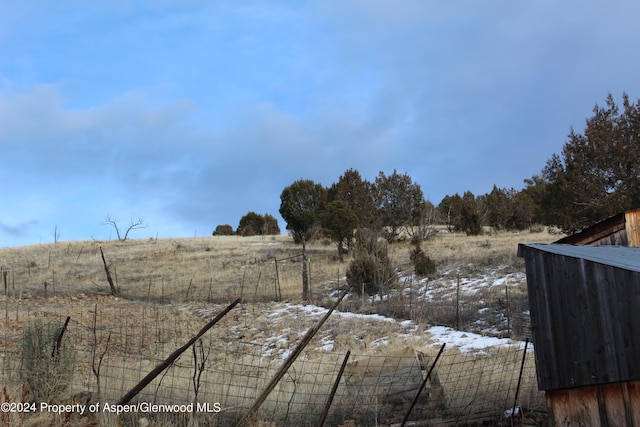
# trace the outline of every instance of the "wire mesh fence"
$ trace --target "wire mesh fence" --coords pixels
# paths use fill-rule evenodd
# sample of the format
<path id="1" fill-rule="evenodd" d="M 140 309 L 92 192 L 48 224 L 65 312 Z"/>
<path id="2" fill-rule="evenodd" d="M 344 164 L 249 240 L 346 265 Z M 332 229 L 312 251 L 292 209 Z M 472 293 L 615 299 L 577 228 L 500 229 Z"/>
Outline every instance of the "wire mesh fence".
<path id="1" fill-rule="evenodd" d="M 526 291 L 526 280 L 523 274 L 509 274 L 506 279 L 502 278 L 497 280 L 481 277 L 442 278 L 436 281 L 410 276 L 402 278 L 398 284 L 383 290 L 382 295 L 364 295 L 347 298 L 342 306 L 345 311 L 377 313 L 393 318 L 410 319 L 420 324 L 444 325 L 460 330 L 495 336 L 508 337 L 521 340 L 531 339 L 530 321 L 528 309 L 528 297 Z M 332 286 L 337 287 L 333 281 Z"/>
<path id="2" fill-rule="evenodd" d="M 186 276 L 177 270 L 167 269 L 160 272 L 149 271 L 142 277 L 128 264 L 109 263 L 109 269 L 116 289 L 126 298 L 155 303 L 167 303 L 185 301 L 205 301 L 211 303 L 221 303 L 228 302 L 240 297 L 246 302 L 275 301 L 298 296 L 300 292 L 297 285 L 292 289 L 289 283 L 299 283 L 301 255 L 296 253 L 283 259 L 272 256 L 257 258 L 248 262 L 224 280 L 214 278 L 214 272 L 209 276 L 202 271 L 212 267 L 203 262 L 202 269 L 193 277 Z M 105 278 L 105 268 L 99 259 L 92 255 L 92 263 L 74 263 L 75 257 L 70 255 L 71 261 L 59 257 L 40 263 L 27 263 L 16 268 L 8 268 L 0 265 L 0 279 L 4 296 L 19 298 L 23 295 L 36 295 L 48 297 L 71 295 L 80 293 L 91 294 L 107 294 L 111 292 Z M 49 263 L 60 263 L 57 268 L 51 267 Z M 80 259 L 84 261 L 87 255 Z"/>
<path id="3" fill-rule="evenodd" d="M 204 322 L 195 322 L 182 307 L 149 304 L 140 306 L 135 314 L 128 308 L 103 308 L 88 304 L 70 318 L 61 340 L 74 347 L 73 374 L 66 388 L 44 402 L 36 402 L 38 411 L 27 414 L 3 414 L 2 425 L 18 425 L 19 417 L 78 425 L 94 422 L 100 425 L 186 425 L 219 426 L 236 425 L 249 410 L 290 354 L 296 342 L 263 341 L 255 334 L 248 337 L 224 332 L 243 325 L 224 323 L 215 326 L 158 375 L 125 406 L 118 407 L 121 398 L 170 354 L 184 344 L 200 330 Z M 532 410 L 544 409 L 544 396 L 537 390 L 532 348 L 523 359 L 523 346 L 501 347 L 470 353 L 451 348 L 446 350 L 436 364 L 424 390 L 418 395 L 422 383 L 434 361 L 440 345 L 436 343 L 422 348 L 406 347 L 351 354 L 342 376 L 338 377 L 346 352 L 311 349 L 303 351 L 252 417 L 249 425 L 319 425 L 331 395 L 332 403 L 326 413 L 326 425 L 389 425 L 402 422 L 417 394 L 417 402 L 407 419 L 425 425 L 471 425 L 503 422 L 504 414 L 515 405 Z M 20 328 L 8 314 L 3 321 L 1 372 L 4 388 L 2 402 L 28 402 L 34 391 L 23 388 L 34 374 L 25 369 L 30 358 L 55 353 L 57 341 L 49 339 L 45 352 L 25 352 L 24 338 L 27 328 Z M 58 310 L 32 310 L 21 317 L 19 324 L 33 325 L 35 320 L 54 325 L 59 335 L 66 316 Z M 87 404 L 84 415 L 77 410 L 58 414 L 40 408 L 41 404 Z M 55 378 L 58 372 L 54 368 L 51 373 L 39 374 Z M 331 392 L 336 380 L 339 384 L 333 396 Z"/>
<path id="4" fill-rule="evenodd" d="M 128 247 L 129 252 L 107 248 L 105 252 L 106 260 L 116 287 L 124 298 L 145 302 L 162 304 L 184 302 L 228 303 L 239 297 L 246 302 L 295 300 L 300 298 L 302 259 L 299 248 L 295 246 L 273 250 L 264 242 L 264 248 L 252 256 L 242 256 L 239 265 L 213 257 L 206 242 L 176 242 L 169 246 L 155 249 L 155 244 L 149 244 L 144 251 L 134 246 Z M 531 334 L 528 328 L 528 306 L 524 273 L 508 274 L 498 269 L 494 270 L 495 275 L 488 277 L 483 269 L 469 271 L 464 270 L 460 273 L 450 272 L 439 280 L 425 280 L 412 276 L 402 277 L 398 284 L 381 289 L 380 295 L 364 296 L 353 295 L 343 301 L 343 309 L 348 311 L 378 313 L 389 317 L 411 319 L 418 323 L 445 325 L 461 330 L 523 339 Z M 11 267 L 0 266 L 0 278 L 7 296 L 35 295 L 49 297 L 79 294 L 108 294 L 110 289 L 105 278 L 105 269 L 100 254 L 101 246 L 77 243 L 57 252 L 42 250 L 35 255 L 25 255 Z M 320 272 L 313 261 L 309 266 L 312 300 L 317 303 L 326 305 L 331 302 L 327 296 L 345 283 L 339 268 Z M 177 264 L 171 257 L 179 257 L 188 250 L 193 267 L 188 274 L 184 274 L 184 264 Z M 154 265 L 144 269 L 139 268 L 143 261 Z M 320 258 L 320 254 L 310 252 L 310 259 Z M 222 270 L 226 272 L 221 280 L 216 273 Z M 188 247 L 187 243 L 202 246 Z"/>

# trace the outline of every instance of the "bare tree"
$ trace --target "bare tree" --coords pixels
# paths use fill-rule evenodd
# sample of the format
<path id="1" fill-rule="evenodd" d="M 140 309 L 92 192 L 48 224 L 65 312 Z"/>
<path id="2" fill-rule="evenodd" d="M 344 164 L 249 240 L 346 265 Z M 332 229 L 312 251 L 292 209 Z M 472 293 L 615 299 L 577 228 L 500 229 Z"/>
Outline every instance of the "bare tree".
<path id="1" fill-rule="evenodd" d="M 436 207 L 431 202 L 425 201 L 420 209 L 420 213 L 419 216 L 413 225 L 407 226 L 405 230 L 414 244 L 419 246 L 422 241 L 430 240 L 437 233 L 436 226 L 438 213 Z"/>
<path id="2" fill-rule="evenodd" d="M 132 230 L 139 229 L 147 228 L 147 225 L 143 217 L 132 217 L 129 222 L 123 234 L 121 232 L 119 225 L 120 220 L 116 217 L 112 217 L 111 215 L 107 215 L 104 221 L 101 222 L 102 225 L 107 225 L 112 226 L 115 230 L 119 241 L 125 241 Z"/>
<path id="3" fill-rule="evenodd" d="M 55 225 L 54 230 L 52 234 L 52 235 L 54 238 L 54 243 L 58 243 L 60 236 L 60 232 L 57 225 Z"/>

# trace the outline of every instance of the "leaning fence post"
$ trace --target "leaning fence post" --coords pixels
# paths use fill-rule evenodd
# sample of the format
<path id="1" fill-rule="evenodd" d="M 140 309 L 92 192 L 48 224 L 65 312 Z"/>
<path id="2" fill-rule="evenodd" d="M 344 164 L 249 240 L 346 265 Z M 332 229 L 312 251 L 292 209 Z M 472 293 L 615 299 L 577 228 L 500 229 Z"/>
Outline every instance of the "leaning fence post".
<path id="1" fill-rule="evenodd" d="M 346 365 L 351 353 L 351 350 L 348 350 L 343 361 L 333 386 L 330 393 L 326 404 L 323 413 L 322 417 L 318 426 L 323 427 L 334 398 L 336 392 L 345 369 Z"/>
<path id="2" fill-rule="evenodd" d="M 433 370 L 445 347 L 447 343 L 443 343 L 429 371 L 418 390 L 418 391 L 410 407 L 401 424 L 401 427 L 404 427 L 414 407 L 418 400 L 420 395 L 431 375 Z"/>
<path id="3" fill-rule="evenodd" d="M 236 426 L 246 425 L 257 411 L 268 396 L 298 357 L 306 346 L 341 302 L 350 290 L 350 286 L 334 304 L 331 308 L 315 326 L 309 329 L 303 338 L 286 360 L 250 409 L 237 424 Z"/>
<path id="4" fill-rule="evenodd" d="M 105 259 L 101 246 L 99 247 L 106 274 L 107 280 L 110 286 L 112 296 L 117 296 L 118 294 L 118 290 L 112 279 L 111 273 Z M 54 295 L 55 293 L 55 278 L 54 280 Z"/>
<path id="5" fill-rule="evenodd" d="M 124 396 L 119 400 L 118 405 L 125 405 L 165 369 L 169 366 L 186 350 L 201 337 L 240 302 L 240 297 L 233 302 L 223 311 L 208 323 L 193 337 L 184 345 L 175 351 L 157 366 Z"/>
<path id="6" fill-rule="evenodd" d="M 526 338 L 525 343 L 523 355 L 520 369 L 518 381 L 514 401 L 513 408 L 511 414 L 512 421 L 515 414 L 515 409 L 517 405 L 517 402 L 519 394 L 523 372 L 529 340 L 530 339 Z"/>
<path id="7" fill-rule="evenodd" d="M 56 340 L 56 345 L 53 349 L 51 355 L 52 358 L 56 356 L 59 353 L 62 341 L 63 336 L 66 330 L 70 320 L 70 316 L 67 316 L 67 317 L 64 324 L 60 330 L 58 334 L 58 336 Z"/>

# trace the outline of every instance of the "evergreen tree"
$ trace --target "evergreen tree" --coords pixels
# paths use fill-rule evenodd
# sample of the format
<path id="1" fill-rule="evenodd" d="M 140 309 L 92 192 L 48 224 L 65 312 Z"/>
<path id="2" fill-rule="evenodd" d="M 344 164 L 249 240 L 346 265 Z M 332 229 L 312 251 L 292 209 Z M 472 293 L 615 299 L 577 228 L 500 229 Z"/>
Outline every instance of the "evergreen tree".
<path id="1" fill-rule="evenodd" d="M 425 200 L 420 186 L 412 180 L 408 174 L 398 174 L 395 169 L 392 174 L 387 176 L 382 172 L 380 172 L 374 183 L 374 195 L 375 205 L 378 216 L 378 225 L 380 229 L 386 228 L 388 233 L 388 238 L 390 241 L 396 239 L 400 230 L 404 227 L 410 227 L 419 223 L 423 213 Z"/>
<path id="2" fill-rule="evenodd" d="M 468 235 L 478 235 L 482 234 L 481 219 L 480 211 L 475 197 L 472 192 L 467 191 L 463 194 L 460 215 L 460 224 L 458 228 L 463 231 Z"/>
<path id="3" fill-rule="evenodd" d="M 530 195 L 546 214 L 545 219 L 548 225 L 555 225 L 568 233 L 577 231 L 614 214 L 640 206 L 640 100 L 634 104 L 630 102 L 627 94 L 623 94 L 623 109 L 622 113 L 609 93 L 604 107 L 595 106 L 591 117 L 587 119 L 584 133 L 577 133 L 572 128 L 560 154 L 554 154 L 547 162 L 542 174 L 526 181 Z"/>
<path id="4" fill-rule="evenodd" d="M 273 216 L 269 214 L 263 214 L 264 221 L 263 230 L 263 234 L 268 235 L 279 235 L 281 232 L 277 219 Z"/>
<path id="5" fill-rule="evenodd" d="M 281 196 L 280 214 L 287 224 L 287 229 L 294 235 L 294 239 L 298 242 L 305 240 L 310 240 L 319 229 L 319 216 L 325 207 L 326 199 L 326 190 L 322 185 L 309 180 L 301 179 L 293 183 L 282 191 Z"/>
<path id="6" fill-rule="evenodd" d="M 497 230 L 521 230 L 531 226 L 534 216 L 534 204 L 529 194 L 523 191 L 518 192 L 514 189 L 501 189 L 494 185 L 492 192 L 484 196 L 484 200 L 487 224 Z"/>
<path id="7" fill-rule="evenodd" d="M 349 242 L 353 237 L 354 231 L 358 224 L 358 218 L 347 203 L 341 200 L 335 200 L 327 205 L 326 210 L 320 215 L 321 224 L 325 232 L 337 245 L 340 262 L 344 262 L 344 244 Z"/>
<path id="8" fill-rule="evenodd" d="M 213 232 L 213 236 L 222 236 L 233 235 L 235 234 L 233 229 L 231 225 L 227 224 L 222 224 L 217 226 L 215 230 Z"/>
<path id="9" fill-rule="evenodd" d="M 265 220 L 263 216 L 252 211 L 244 215 L 240 220 L 236 233 L 241 236 L 245 236 L 263 235 L 263 229 L 265 224 Z"/>
<path id="10" fill-rule="evenodd" d="M 477 235 L 482 234 L 481 217 L 480 210 L 475 197 L 471 191 L 466 191 L 461 197 L 458 193 L 452 196 L 445 196 L 438 207 L 442 217 L 444 218 L 449 231 L 460 231 L 464 232 L 468 235 Z"/>
<path id="11" fill-rule="evenodd" d="M 497 230 L 504 229 L 508 229 L 513 210 L 512 202 L 510 198 L 510 194 L 505 190 L 501 189 L 494 185 L 492 191 L 486 195 L 485 200 L 487 208 L 487 224 Z"/>
<path id="12" fill-rule="evenodd" d="M 307 265 L 306 248 L 306 241 L 311 239 L 317 231 L 319 227 L 319 217 L 326 203 L 326 191 L 322 185 L 309 180 L 299 180 L 284 189 L 280 196 L 281 202 L 279 212 L 287 224 L 287 228 L 293 235 L 295 240 L 302 243 L 303 269 L 302 274 L 302 298 L 306 301 L 310 297 Z"/>
<path id="13" fill-rule="evenodd" d="M 357 216 L 359 220 L 359 225 L 363 228 L 371 228 L 374 224 L 376 219 L 376 215 L 373 194 L 373 184 L 366 180 L 363 180 L 359 172 L 353 169 L 348 169 L 328 190 L 328 201 L 340 200 L 345 202 Z"/>

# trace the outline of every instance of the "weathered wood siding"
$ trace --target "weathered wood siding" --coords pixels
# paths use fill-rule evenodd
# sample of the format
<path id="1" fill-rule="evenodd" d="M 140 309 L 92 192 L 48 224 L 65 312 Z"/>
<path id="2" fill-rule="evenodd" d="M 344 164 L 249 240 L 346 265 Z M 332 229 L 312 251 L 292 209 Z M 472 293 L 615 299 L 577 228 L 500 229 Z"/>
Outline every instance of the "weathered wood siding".
<path id="1" fill-rule="evenodd" d="M 627 231 L 625 227 L 625 214 L 618 214 L 609 218 L 579 232 L 565 237 L 554 242 L 560 244 L 589 245 L 609 245 L 628 246 Z"/>
<path id="2" fill-rule="evenodd" d="M 628 246 L 636 247 L 640 246 L 640 210 L 633 210 L 625 213 L 626 230 L 628 243 Z"/>
<path id="3" fill-rule="evenodd" d="M 551 422 L 554 427 L 574 426 L 597 427 L 616 426 L 640 427 L 640 382 L 634 381 L 625 383 L 615 383 L 571 389 L 548 391 L 546 395 L 547 405 L 549 409 Z"/>
<path id="4" fill-rule="evenodd" d="M 597 246 L 602 245 L 627 246 L 635 247 L 640 246 L 640 208 L 615 215 L 600 222 L 577 233 L 565 237 L 554 242 L 560 244 L 589 245 Z"/>
<path id="5" fill-rule="evenodd" d="M 519 251 L 524 257 L 526 269 L 539 389 L 554 390 L 633 380 L 640 380 L 640 272 L 570 256 L 561 255 L 527 245 L 521 245 Z M 637 259 L 638 248 L 616 248 L 630 252 L 631 259 Z"/>

